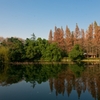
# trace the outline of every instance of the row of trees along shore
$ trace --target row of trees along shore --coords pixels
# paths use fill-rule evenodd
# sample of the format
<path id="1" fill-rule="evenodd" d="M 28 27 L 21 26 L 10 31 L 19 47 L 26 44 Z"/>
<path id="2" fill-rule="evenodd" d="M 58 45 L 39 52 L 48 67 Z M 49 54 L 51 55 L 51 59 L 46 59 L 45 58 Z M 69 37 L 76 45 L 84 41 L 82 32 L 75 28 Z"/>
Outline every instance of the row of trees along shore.
<path id="1" fill-rule="evenodd" d="M 68 54 L 76 44 L 80 44 L 79 45 L 82 49 L 84 53 L 91 53 L 96 55 L 96 57 L 100 57 L 100 27 L 97 23 L 96 20 L 94 23 L 90 24 L 87 30 L 85 32 L 84 29 L 79 29 L 79 27 L 77 23 L 74 31 L 71 31 L 68 26 L 66 26 L 65 32 L 61 26 L 61 28 L 57 28 L 55 25 L 54 33 L 51 29 L 50 31 L 48 41 L 49 39 L 49 43 L 51 43 L 56 42 L 60 48 Z"/>
<path id="2" fill-rule="evenodd" d="M 62 58 L 62 52 L 58 46 L 54 43 L 51 44 L 47 41 L 49 40 L 38 38 L 36 40 L 36 37 L 34 33 L 33 33 L 31 38 L 28 38 L 25 40 L 19 38 L 13 37 L 4 39 L 4 37 L 2 40 L 0 44 L 0 61 L 1 63 L 12 62 L 27 62 L 40 61 L 38 60 L 45 61 L 60 61 Z"/>
<path id="3" fill-rule="evenodd" d="M 7 38 L 0 37 L 0 62 L 4 62 L 3 63 L 8 61 L 13 62 L 24 62 L 41 61 L 60 61 L 65 57 L 69 57 L 73 59 L 74 60 L 83 58 L 82 57 L 84 52 L 85 53 L 95 53 L 96 55 L 96 57 L 100 57 L 100 27 L 95 21 L 94 23 L 89 25 L 88 29 L 86 32 L 82 29 L 79 29 L 78 24 L 76 24 L 75 31 L 69 31 L 71 30 L 67 26 L 64 32 L 63 28 L 57 28 L 55 25 L 55 29 L 53 33 L 50 29 L 49 38 L 48 40 L 40 38 L 36 38 L 35 34 L 33 33 L 31 38 L 26 38 L 25 40 L 20 38 L 13 37 Z"/>

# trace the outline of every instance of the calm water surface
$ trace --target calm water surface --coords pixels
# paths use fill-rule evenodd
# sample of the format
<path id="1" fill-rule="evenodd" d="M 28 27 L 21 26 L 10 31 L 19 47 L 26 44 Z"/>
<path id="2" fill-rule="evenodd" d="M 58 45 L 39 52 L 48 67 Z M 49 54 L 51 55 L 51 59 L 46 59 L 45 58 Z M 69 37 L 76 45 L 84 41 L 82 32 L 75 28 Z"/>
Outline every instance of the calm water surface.
<path id="1" fill-rule="evenodd" d="M 9 65 L 3 66 L 3 64 L 0 68 L 0 100 L 100 100 L 100 65 L 98 64 L 74 64 L 62 65 L 56 64 L 54 65 Z"/>

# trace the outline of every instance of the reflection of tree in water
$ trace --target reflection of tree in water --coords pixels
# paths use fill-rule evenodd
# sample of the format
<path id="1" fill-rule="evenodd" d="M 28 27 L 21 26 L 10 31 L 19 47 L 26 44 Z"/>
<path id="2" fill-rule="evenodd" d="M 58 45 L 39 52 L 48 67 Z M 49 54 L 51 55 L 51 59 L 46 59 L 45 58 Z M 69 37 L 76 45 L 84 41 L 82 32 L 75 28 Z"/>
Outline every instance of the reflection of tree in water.
<path id="1" fill-rule="evenodd" d="M 81 94 L 87 90 L 90 92 L 93 97 L 94 98 L 100 100 L 100 66 L 99 64 L 91 65 L 90 64 L 85 66 L 85 67 L 77 65 L 59 65 L 61 64 L 55 65 L 50 65 L 46 64 L 48 65 L 36 65 L 18 66 L 14 66 L 16 65 L 10 66 L 6 65 L 6 67 L 2 66 L 0 66 L 0 85 L 5 86 L 5 85 L 9 85 L 15 83 L 17 83 L 23 80 L 23 78 L 26 82 L 30 82 L 31 83 L 33 88 L 35 87 L 36 83 L 40 84 L 49 80 L 49 82 L 50 88 L 52 92 L 55 90 L 56 90 L 56 95 L 62 94 L 63 96 L 66 92 L 67 93 L 69 97 L 72 91 L 72 90 L 76 90 L 77 93 L 79 98 L 80 98 Z"/>
<path id="2" fill-rule="evenodd" d="M 4 66 L 0 66 L 0 85 L 4 86 L 5 85 L 9 85 L 14 83 L 18 83 L 19 81 L 26 80 L 24 81 L 29 82 L 31 83 L 33 88 L 35 87 L 36 83 L 41 84 L 43 82 L 49 81 L 47 80 L 51 77 L 56 77 L 58 73 L 60 73 L 63 69 L 64 71 L 65 65 L 64 66 L 59 64 L 49 65 L 47 64 L 43 65 L 39 64 L 39 65 L 37 64 L 35 65 L 14 65 Z"/>
<path id="3" fill-rule="evenodd" d="M 56 95 L 60 94 L 64 95 L 65 90 L 66 91 L 68 95 L 69 96 L 72 90 L 73 87 L 74 89 L 75 84 L 74 80 L 75 82 L 75 76 L 69 68 L 67 71 L 63 71 L 62 73 L 58 74 L 58 77 L 56 78 L 52 78 L 54 79 L 50 78 L 49 81 L 51 91 L 53 91 L 53 86 L 56 91 Z"/>
<path id="4" fill-rule="evenodd" d="M 70 69 L 66 69 L 68 70 L 64 73 L 65 75 L 66 85 L 65 83 L 66 87 L 65 86 L 66 90 L 66 91 L 68 95 L 69 96 L 72 90 L 72 88 L 75 88 L 75 77 L 71 70 Z"/>
<path id="5" fill-rule="evenodd" d="M 51 92 L 53 91 L 53 79 L 51 77 L 49 80 L 49 84 Z"/>
<path id="6" fill-rule="evenodd" d="M 59 92 L 60 95 L 62 93 L 63 95 L 65 90 L 64 83 L 64 78 L 61 76 L 58 77 L 58 78 L 54 80 L 54 86 L 56 90 L 56 94 L 57 96 Z"/>
<path id="7" fill-rule="evenodd" d="M 86 87 L 93 97 L 93 98 L 97 99 L 96 98 L 99 100 L 100 100 L 100 66 L 98 65 L 90 65 L 92 66 L 88 65 L 90 66 L 88 67 L 87 68 L 83 74 L 82 75 L 82 79 L 86 80 L 85 81 Z"/>
<path id="8" fill-rule="evenodd" d="M 72 66 L 66 67 L 66 70 L 61 72 L 58 76 L 57 78 L 50 78 L 49 82 L 51 91 L 53 91 L 55 88 L 56 92 L 56 95 L 60 94 L 64 95 L 65 91 L 68 95 L 69 97 L 70 95 L 72 91 L 72 90 L 76 90 L 77 94 L 78 94 L 78 98 L 80 98 L 82 92 L 85 92 L 87 90 L 90 92 L 93 97 L 94 98 L 100 100 L 100 66 L 96 64 L 91 67 L 90 65 L 87 65 L 87 66 L 84 71 L 83 68 L 79 67 L 80 68 L 76 68 L 79 66 L 73 68 Z M 79 72 L 80 73 L 80 77 L 76 75 L 78 74 L 75 72 Z M 75 66 L 74 64 L 73 66 Z"/>
<path id="9" fill-rule="evenodd" d="M 6 85 L 10 85 L 14 83 L 16 83 L 23 80 L 23 78 L 24 68 L 21 66 L 16 66 L 18 65 L 11 67 L 13 66 L 7 65 L 1 65 L 0 68 L 0 85 L 5 86 Z"/>

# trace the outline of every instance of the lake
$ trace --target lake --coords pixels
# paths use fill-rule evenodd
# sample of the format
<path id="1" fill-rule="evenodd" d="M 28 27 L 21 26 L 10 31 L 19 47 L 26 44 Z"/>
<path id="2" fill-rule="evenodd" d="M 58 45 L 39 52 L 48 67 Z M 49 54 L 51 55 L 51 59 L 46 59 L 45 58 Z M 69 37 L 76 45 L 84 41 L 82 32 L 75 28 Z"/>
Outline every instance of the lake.
<path id="1" fill-rule="evenodd" d="M 42 64 L 37 65 L 39 64 L 31 65 L 33 64 L 27 65 L 1 65 L 0 68 L 0 100 L 100 100 L 100 64 L 93 63 L 89 64 L 84 63 L 80 64 Z"/>

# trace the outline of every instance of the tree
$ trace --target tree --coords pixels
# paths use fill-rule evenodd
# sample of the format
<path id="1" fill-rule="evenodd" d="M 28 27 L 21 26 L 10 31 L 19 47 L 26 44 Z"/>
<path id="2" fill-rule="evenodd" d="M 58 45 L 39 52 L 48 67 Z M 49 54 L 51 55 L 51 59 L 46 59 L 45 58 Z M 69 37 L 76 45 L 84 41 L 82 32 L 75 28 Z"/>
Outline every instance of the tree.
<path id="1" fill-rule="evenodd" d="M 62 27 L 61 26 L 59 38 L 58 45 L 63 51 L 64 53 L 65 49 L 65 44 L 64 35 L 64 31 Z"/>
<path id="2" fill-rule="evenodd" d="M 40 52 L 39 51 L 38 55 L 40 59 L 45 59 L 45 56 L 44 55 L 46 51 L 46 49 L 49 45 L 48 41 L 45 39 L 38 38 L 36 41 L 36 43 Z"/>
<path id="3" fill-rule="evenodd" d="M 64 36 L 64 32 L 62 27 L 60 28 L 56 28 L 55 26 L 54 38 L 54 42 L 57 43 L 58 47 L 62 50 L 65 51 L 65 43 Z"/>
<path id="4" fill-rule="evenodd" d="M 36 47 L 36 42 L 32 40 L 28 39 L 27 38 L 25 45 L 24 49 L 25 49 L 26 60 L 27 58 L 29 62 L 30 61 L 34 61 L 36 58 L 39 52 L 39 49 L 37 45 Z"/>
<path id="5" fill-rule="evenodd" d="M 81 29 L 81 36 L 80 41 L 80 45 L 82 49 L 85 49 L 85 34 L 84 29 Z"/>
<path id="6" fill-rule="evenodd" d="M 87 53 L 93 53 L 93 46 L 94 48 L 93 43 L 93 24 L 90 24 L 87 31 L 86 38 L 86 47 Z"/>
<path id="7" fill-rule="evenodd" d="M 99 56 L 100 58 L 100 26 L 95 26 L 95 30 L 94 39 L 95 51 L 98 57 Z"/>
<path id="8" fill-rule="evenodd" d="M 80 60 L 84 57 L 83 52 L 79 45 L 77 43 L 70 52 L 69 54 L 69 58 L 72 60 Z"/>
<path id="9" fill-rule="evenodd" d="M 36 37 L 34 33 L 31 35 L 31 37 L 32 35 L 31 40 L 34 40 L 35 42 L 36 38 Z"/>
<path id="10" fill-rule="evenodd" d="M 10 61 L 22 61 L 24 58 L 23 57 L 25 53 L 24 48 L 24 44 L 21 42 L 23 41 L 21 41 L 17 38 L 9 38 L 9 40 L 11 43 L 11 45 L 9 47 L 9 55 Z"/>
<path id="11" fill-rule="evenodd" d="M 77 23 L 76 26 L 74 34 L 74 45 L 77 44 L 79 44 L 80 32 L 78 25 Z"/>
<path id="12" fill-rule="evenodd" d="M 38 38 L 38 39 L 34 41 L 30 39 L 26 39 L 24 48 L 25 50 L 25 54 L 27 62 L 28 61 L 32 61 L 42 59 L 46 58 L 45 57 L 44 55 L 46 51 L 46 49 L 49 45 L 48 41 L 45 39 Z"/>
<path id="13" fill-rule="evenodd" d="M 62 57 L 62 52 L 58 46 L 56 46 L 58 45 L 54 43 L 49 45 L 48 45 L 43 55 L 45 60 L 50 61 L 60 61 Z"/>
<path id="14" fill-rule="evenodd" d="M 54 36 L 53 41 L 56 42 L 57 42 L 57 36 L 58 38 L 57 31 L 57 27 L 55 25 Z"/>
<path id="15" fill-rule="evenodd" d="M 9 61 L 9 48 L 8 47 L 0 46 L 0 63 L 5 63 Z"/>
<path id="16" fill-rule="evenodd" d="M 72 35 L 69 28 L 68 27 L 67 25 L 66 27 L 65 33 L 65 37 L 66 49 L 68 53 L 69 53 L 72 48 L 72 37 L 71 39 Z"/>
<path id="17" fill-rule="evenodd" d="M 52 43 L 53 39 L 52 32 L 52 30 L 50 30 L 49 35 L 49 40 L 48 38 L 49 43 Z"/>

